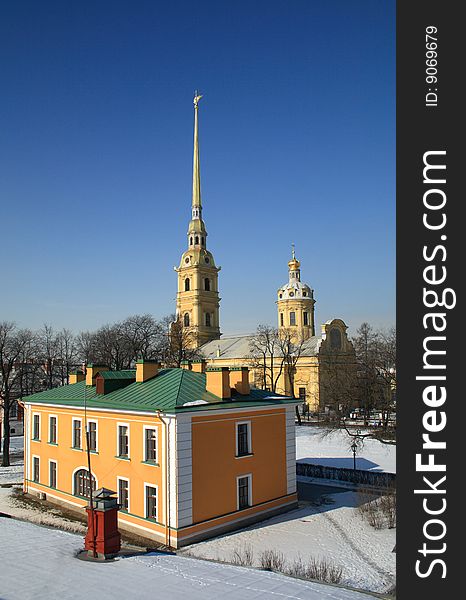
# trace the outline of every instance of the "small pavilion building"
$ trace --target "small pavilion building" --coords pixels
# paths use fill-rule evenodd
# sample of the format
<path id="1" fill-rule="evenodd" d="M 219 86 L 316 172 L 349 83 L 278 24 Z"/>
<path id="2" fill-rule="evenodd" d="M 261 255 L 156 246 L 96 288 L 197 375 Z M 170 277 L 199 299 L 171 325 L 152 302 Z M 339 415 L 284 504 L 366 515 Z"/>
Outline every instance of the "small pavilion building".
<path id="1" fill-rule="evenodd" d="M 155 362 L 139 360 L 135 370 L 112 372 L 104 366 L 89 365 L 85 375 L 74 375 L 74 383 L 29 396 L 25 400 L 25 467 L 24 490 L 45 500 L 81 510 L 87 505 L 90 489 L 107 488 L 118 492 L 119 510 L 119 527 L 175 548 L 250 524 L 297 506 L 294 419 L 296 400 L 250 388 L 247 368 L 214 367 L 207 370 L 203 361 L 178 368 L 162 368 Z M 87 466 L 87 438 L 91 457 L 91 478 Z"/>

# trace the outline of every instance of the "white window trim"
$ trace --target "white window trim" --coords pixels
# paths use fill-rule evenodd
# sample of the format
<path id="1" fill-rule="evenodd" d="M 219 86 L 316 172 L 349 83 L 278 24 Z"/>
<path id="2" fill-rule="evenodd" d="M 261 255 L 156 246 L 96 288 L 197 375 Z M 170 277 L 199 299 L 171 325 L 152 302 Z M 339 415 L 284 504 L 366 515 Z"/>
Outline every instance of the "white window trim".
<path id="1" fill-rule="evenodd" d="M 96 446 L 95 450 L 91 450 L 91 452 L 96 452 L 96 454 L 99 450 L 99 431 L 98 420 L 96 419 L 88 419 L 87 421 L 88 427 L 90 423 L 95 423 L 96 425 Z M 86 439 L 86 443 L 87 445 L 87 441 Z"/>
<path id="2" fill-rule="evenodd" d="M 156 515 L 155 520 L 158 524 L 159 522 L 159 487 L 157 484 L 144 482 L 144 518 L 149 519 L 149 517 L 147 517 L 147 489 L 148 487 L 155 488 L 156 490 Z"/>
<path id="3" fill-rule="evenodd" d="M 72 495 L 77 497 L 79 498 L 82 496 L 77 496 L 75 492 L 75 476 L 76 472 L 80 470 L 84 470 L 87 472 L 89 472 L 88 466 L 82 465 L 74 469 L 72 473 Z M 97 491 L 99 489 L 98 480 L 94 472 L 92 471 L 91 470 L 91 474 L 95 481 L 95 485 Z"/>
<path id="4" fill-rule="evenodd" d="M 48 417 L 48 443 L 57 444 L 58 444 L 58 415 L 54 414 L 49 414 Z M 50 422 L 51 418 L 55 418 L 56 419 L 55 424 L 56 422 L 55 431 L 55 436 L 56 438 L 55 442 L 51 442 L 51 431 Z"/>
<path id="5" fill-rule="evenodd" d="M 119 476 L 117 476 L 117 489 L 118 503 L 121 504 L 120 499 L 120 493 L 119 482 L 120 480 L 125 481 L 128 483 L 128 507 L 125 512 L 130 512 L 131 502 L 131 486 L 130 479 L 125 477 Z"/>
<path id="6" fill-rule="evenodd" d="M 31 440 L 34 441 L 41 441 L 41 414 L 37 412 L 33 412 L 32 415 L 32 423 Z M 38 433 L 39 435 L 36 439 L 34 436 L 35 429 L 34 424 L 35 416 L 38 416 Z"/>
<path id="7" fill-rule="evenodd" d="M 237 502 L 237 509 L 239 512 L 240 508 L 239 507 L 239 480 L 243 478 L 248 478 L 248 500 L 249 508 L 253 506 L 252 499 L 252 473 L 247 473 L 249 474 L 245 474 L 237 476 L 236 480 Z M 244 510 L 246 510 L 244 508 L 240 510 Z"/>
<path id="8" fill-rule="evenodd" d="M 127 459 L 129 460 L 131 455 L 130 450 L 130 427 L 128 422 L 117 422 L 116 433 L 116 457 L 118 458 Z M 119 439 L 119 426 L 123 426 L 127 427 L 128 443 L 128 452 L 127 456 L 121 455 L 120 456 Z"/>
<path id="9" fill-rule="evenodd" d="M 48 462 L 48 486 L 52 488 L 53 489 L 57 489 L 58 487 L 58 464 L 57 460 L 53 459 L 49 459 Z M 54 487 L 51 485 L 50 468 L 51 463 L 54 463 L 55 465 L 56 482 L 56 486 Z"/>
<path id="10" fill-rule="evenodd" d="M 146 445 L 146 430 L 155 430 L 156 434 L 156 459 L 152 462 L 158 463 L 159 457 L 159 450 L 158 446 L 159 442 L 159 428 L 155 425 L 144 425 L 143 428 L 143 454 L 142 452 L 144 462 L 148 462 L 150 460 L 147 458 Z"/>
<path id="11" fill-rule="evenodd" d="M 71 449 L 83 451 L 83 435 L 82 418 L 80 417 L 72 417 L 71 445 Z M 77 421 L 81 422 L 80 423 L 80 446 L 78 447 L 74 445 L 74 422 L 76 422 Z"/>
<path id="12" fill-rule="evenodd" d="M 32 474 L 31 472 L 32 477 L 31 478 L 34 483 L 40 483 L 40 456 L 36 455 L 32 455 Z M 39 466 L 38 470 L 39 472 L 39 477 L 37 481 L 34 480 L 34 459 L 37 459 L 38 461 Z"/>
<path id="13" fill-rule="evenodd" d="M 249 420 L 247 421 L 239 421 L 235 423 L 235 443 L 236 449 L 235 458 L 244 458 L 249 456 L 253 453 L 252 448 L 252 430 L 251 421 Z M 248 454 L 239 456 L 238 447 L 238 426 L 243 424 L 247 424 L 248 444 Z"/>

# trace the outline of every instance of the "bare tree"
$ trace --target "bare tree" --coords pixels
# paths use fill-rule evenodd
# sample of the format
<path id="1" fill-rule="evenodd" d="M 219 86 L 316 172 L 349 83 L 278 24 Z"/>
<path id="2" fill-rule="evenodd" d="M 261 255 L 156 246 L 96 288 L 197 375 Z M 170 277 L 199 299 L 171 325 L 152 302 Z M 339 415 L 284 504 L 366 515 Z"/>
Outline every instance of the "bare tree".
<path id="1" fill-rule="evenodd" d="M 57 352 L 58 362 L 57 366 L 59 375 L 60 384 L 64 385 L 69 383 L 69 375 L 72 368 L 76 367 L 78 358 L 75 337 L 71 331 L 65 328 L 57 334 Z"/>
<path id="2" fill-rule="evenodd" d="M 95 332 L 83 331 L 78 334 L 76 338 L 76 347 L 77 357 L 80 362 L 87 364 L 95 361 L 97 352 L 96 349 L 96 336 Z"/>
<path id="3" fill-rule="evenodd" d="M 94 359 L 98 363 L 106 365 L 109 369 L 116 370 L 129 369 L 132 365 L 132 358 L 128 342 L 124 335 L 124 327 L 122 323 L 106 324 L 99 328 L 95 334 Z"/>
<path id="4" fill-rule="evenodd" d="M 261 373 L 261 387 L 276 393 L 278 383 L 282 375 L 285 363 L 285 359 L 282 350 L 282 342 L 277 329 L 268 325 L 259 325 L 255 333 L 250 342 L 249 347 L 251 362 L 251 367 Z"/>
<path id="5" fill-rule="evenodd" d="M 164 329 L 163 324 L 159 322 L 149 314 L 143 315 L 134 315 L 127 318 L 122 324 L 122 334 L 126 342 L 128 352 L 132 360 L 134 361 L 140 358 L 145 359 L 160 359 L 164 348 L 165 342 Z"/>
<path id="6" fill-rule="evenodd" d="M 286 375 L 288 382 L 289 394 L 295 399 L 295 387 L 296 367 L 300 357 L 301 357 L 305 340 L 302 335 L 297 334 L 292 328 L 281 329 L 279 337 L 280 343 L 280 351 L 284 361 Z M 298 406 L 296 406 L 296 415 L 299 425 L 301 425 L 301 415 L 300 417 Z"/>
<path id="7" fill-rule="evenodd" d="M 43 363 L 43 367 L 45 372 L 47 389 L 52 389 L 56 385 L 55 378 L 57 374 L 56 369 L 58 365 L 59 348 L 58 335 L 51 325 L 45 324 L 39 332 L 38 337 L 40 348 L 40 357 Z"/>
<path id="8" fill-rule="evenodd" d="M 26 350 L 31 344 L 34 335 L 29 329 L 18 329 L 14 323 L 10 322 L 0 322 L 0 407 L 3 412 L 3 436 L 2 459 L 2 466 L 9 466 L 10 462 L 10 415 L 12 411 L 13 404 L 17 401 L 18 395 L 18 384 L 22 370 L 23 362 L 24 358 L 28 359 Z"/>
<path id="9" fill-rule="evenodd" d="M 322 394 L 331 405 L 333 409 L 327 420 L 330 430 L 334 428 L 342 428 L 353 438 L 362 442 L 367 438 L 376 439 L 386 444 L 395 444 L 395 429 L 389 418 L 390 414 L 395 410 L 393 395 L 396 388 L 396 332 L 394 328 L 387 331 L 375 330 L 367 323 L 363 323 L 358 329 L 352 341 L 356 354 L 356 362 L 353 373 L 351 364 L 346 367 L 340 363 L 339 356 L 330 354 L 325 356 L 321 365 Z M 349 424 L 348 416 L 356 410 L 362 417 L 365 428 L 363 432 L 354 430 Z M 380 413 L 381 417 L 374 420 L 373 413 Z"/>
<path id="10" fill-rule="evenodd" d="M 182 320 L 180 316 L 170 315 L 163 319 L 166 329 L 166 344 L 163 353 L 164 362 L 167 366 L 176 367 L 180 367 L 183 360 L 194 360 L 200 357 L 200 353 L 195 344 L 194 335 L 192 331 L 188 328 L 183 326 Z"/>

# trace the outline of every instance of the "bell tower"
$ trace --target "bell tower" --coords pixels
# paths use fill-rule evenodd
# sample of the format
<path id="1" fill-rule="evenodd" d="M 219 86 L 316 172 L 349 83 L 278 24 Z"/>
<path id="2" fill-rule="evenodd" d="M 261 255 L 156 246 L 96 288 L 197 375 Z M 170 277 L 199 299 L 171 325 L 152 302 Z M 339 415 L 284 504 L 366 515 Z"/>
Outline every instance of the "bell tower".
<path id="1" fill-rule="evenodd" d="M 279 289 L 277 293 L 278 321 L 279 332 L 285 329 L 295 332 L 297 337 L 304 339 L 315 336 L 314 308 L 315 302 L 313 289 L 301 282 L 300 265 L 300 261 L 296 259 L 294 245 L 293 243 L 292 248 L 292 259 L 288 262 L 289 274 L 289 281 Z"/>
<path id="2" fill-rule="evenodd" d="M 189 223 L 187 235 L 188 248 L 182 255 L 179 267 L 175 267 L 178 277 L 178 288 L 176 304 L 176 313 L 184 328 L 189 334 L 189 346 L 198 347 L 209 341 L 220 338 L 219 310 L 218 275 L 220 268 L 216 266 L 212 253 L 207 250 L 206 245 L 207 233 L 202 216 L 199 149 L 198 116 L 198 108 L 199 100 L 203 97 L 196 92 L 194 98 L 194 142 L 193 165 L 192 206 L 191 219 Z"/>

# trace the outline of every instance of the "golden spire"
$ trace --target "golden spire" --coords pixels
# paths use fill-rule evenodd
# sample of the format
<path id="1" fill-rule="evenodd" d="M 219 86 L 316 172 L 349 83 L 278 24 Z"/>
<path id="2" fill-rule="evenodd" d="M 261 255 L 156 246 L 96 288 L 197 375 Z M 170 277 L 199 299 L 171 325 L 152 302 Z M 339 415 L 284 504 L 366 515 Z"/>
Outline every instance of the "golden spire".
<path id="1" fill-rule="evenodd" d="M 198 136 L 198 104 L 203 95 L 199 95 L 197 89 L 193 100 L 194 108 L 194 143 L 193 166 L 193 179 L 192 202 L 192 207 L 200 209 L 201 207 L 200 175 L 199 147 Z M 200 218 L 200 215 L 196 210 L 196 216 Z M 193 209 L 193 218 L 195 212 Z"/>

